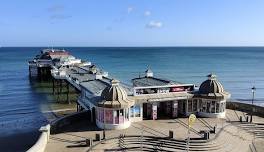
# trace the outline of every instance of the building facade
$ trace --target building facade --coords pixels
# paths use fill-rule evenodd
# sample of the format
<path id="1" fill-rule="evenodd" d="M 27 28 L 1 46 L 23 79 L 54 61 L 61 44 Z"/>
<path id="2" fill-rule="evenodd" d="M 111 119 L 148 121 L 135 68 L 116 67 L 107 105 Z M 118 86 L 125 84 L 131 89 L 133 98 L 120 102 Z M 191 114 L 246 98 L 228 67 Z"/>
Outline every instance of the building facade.
<path id="1" fill-rule="evenodd" d="M 207 79 L 200 86 L 197 90 L 193 84 L 185 84 L 169 80 L 162 79 L 154 77 L 153 73 L 149 68 L 145 73 L 146 76 L 132 79 L 132 87 L 123 84 L 116 80 L 109 79 L 105 77 L 91 81 L 82 83 L 82 94 L 78 101 L 78 103 L 83 105 L 87 109 L 92 111 L 92 118 L 99 128 L 104 129 L 124 129 L 130 126 L 131 123 L 148 119 L 158 119 L 184 117 L 188 116 L 191 114 L 195 114 L 200 117 L 225 118 L 226 108 L 226 101 L 231 95 L 225 91 L 221 83 L 219 82 L 214 74 L 209 74 Z"/>

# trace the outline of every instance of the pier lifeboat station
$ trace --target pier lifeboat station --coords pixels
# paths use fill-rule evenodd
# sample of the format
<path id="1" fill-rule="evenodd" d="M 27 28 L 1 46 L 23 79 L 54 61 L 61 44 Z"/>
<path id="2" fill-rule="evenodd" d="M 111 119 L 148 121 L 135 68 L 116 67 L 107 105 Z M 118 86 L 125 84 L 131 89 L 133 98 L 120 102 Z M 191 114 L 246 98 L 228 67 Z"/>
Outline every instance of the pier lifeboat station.
<path id="1" fill-rule="evenodd" d="M 152 71 L 149 68 L 145 73 L 146 76 L 132 79 L 133 87 L 129 87 L 121 83 L 117 80 L 104 78 L 82 83 L 81 84 L 82 91 L 78 103 L 87 109 L 92 111 L 92 120 L 94 120 L 99 128 L 106 129 L 123 129 L 129 127 L 131 123 L 148 119 L 164 119 L 181 117 L 185 117 L 193 113 L 201 117 L 225 118 L 226 108 L 226 99 L 230 98 L 230 94 L 225 91 L 223 87 L 214 74 L 209 74 L 204 82 L 200 86 L 198 91 L 193 84 L 184 84 L 168 80 L 161 79 L 155 77 Z"/>
<path id="2" fill-rule="evenodd" d="M 131 85 L 124 84 L 115 79 L 109 77 L 107 72 L 103 71 L 94 65 L 87 61 L 83 61 L 74 57 L 64 50 L 59 50 L 47 49 L 42 51 L 40 55 L 36 56 L 33 61 L 29 61 L 29 68 L 30 76 L 46 77 L 51 76 L 53 80 L 65 81 L 76 89 L 80 94 L 77 103 L 77 111 L 87 110 L 91 111 L 91 119 L 100 129 L 124 129 L 130 126 L 132 122 L 143 121 L 149 119 L 155 120 L 158 119 L 169 119 L 181 117 L 186 117 L 191 114 L 195 114 L 200 117 L 225 118 L 226 108 L 226 100 L 230 98 L 230 94 L 224 90 L 224 88 L 221 83 L 217 80 L 217 76 L 213 74 L 209 74 L 204 82 L 197 89 L 194 84 L 186 84 L 155 77 L 154 73 L 149 69 L 145 70 L 145 75 L 132 79 Z"/>

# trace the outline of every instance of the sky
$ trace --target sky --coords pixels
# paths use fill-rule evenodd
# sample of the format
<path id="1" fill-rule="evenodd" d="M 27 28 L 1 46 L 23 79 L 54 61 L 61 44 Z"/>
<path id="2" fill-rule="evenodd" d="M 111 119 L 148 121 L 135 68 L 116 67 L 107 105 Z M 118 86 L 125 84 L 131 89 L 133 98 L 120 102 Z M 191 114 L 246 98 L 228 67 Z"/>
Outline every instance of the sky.
<path id="1" fill-rule="evenodd" d="M 264 46 L 264 0 L 22 0 L 3 0 L 0 4 L 0 46 Z"/>

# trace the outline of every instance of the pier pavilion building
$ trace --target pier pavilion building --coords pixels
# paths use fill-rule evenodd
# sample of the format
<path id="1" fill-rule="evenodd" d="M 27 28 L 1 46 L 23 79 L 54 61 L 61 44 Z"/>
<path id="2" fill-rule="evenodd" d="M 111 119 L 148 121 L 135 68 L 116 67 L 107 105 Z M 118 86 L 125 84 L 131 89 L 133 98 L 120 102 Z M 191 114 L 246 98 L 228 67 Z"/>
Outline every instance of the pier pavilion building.
<path id="1" fill-rule="evenodd" d="M 185 84 L 177 82 L 154 77 L 154 75 L 152 71 L 148 69 L 145 73 L 146 76 L 132 79 L 133 86 L 129 86 L 121 83 L 119 81 L 103 77 L 93 80 L 81 83 L 81 95 L 78 101 L 79 104 L 86 109 L 92 111 L 91 113 L 92 120 L 96 123 L 99 128 L 106 129 L 123 129 L 129 127 L 131 123 L 148 119 L 159 119 L 170 118 L 185 117 L 193 113 L 201 117 L 225 118 L 226 99 L 230 98 L 230 94 L 225 91 L 221 83 L 217 80 L 216 75 L 212 74 L 207 75 L 208 79 L 203 82 L 197 90 L 193 84 Z"/>

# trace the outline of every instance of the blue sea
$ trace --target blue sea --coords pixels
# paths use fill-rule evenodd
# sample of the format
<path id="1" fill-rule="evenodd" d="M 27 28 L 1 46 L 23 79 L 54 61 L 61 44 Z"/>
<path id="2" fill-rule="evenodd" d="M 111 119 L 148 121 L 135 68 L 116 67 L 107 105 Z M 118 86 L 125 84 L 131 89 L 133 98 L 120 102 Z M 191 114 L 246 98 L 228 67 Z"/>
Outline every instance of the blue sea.
<path id="1" fill-rule="evenodd" d="M 251 86 L 257 87 L 255 103 L 259 105 L 264 105 L 264 47 L 171 47 L 137 47 L 133 48 L 127 47 L 77 47 L 71 48 L 63 47 L 75 56 L 82 59 L 90 61 L 109 73 L 112 76 L 126 83 L 130 83 L 130 79 L 143 75 L 147 67 L 151 68 L 155 76 L 186 83 L 192 83 L 198 85 L 207 79 L 206 75 L 212 72 L 216 74 L 226 90 L 232 94 L 232 98 L 244 102 L 251 102 Z M 0 138 L 0 148 L 5 143 L 1 143 L 4 139 L 16 140 L 14 135 L 23 135 L 28 132 L 26 137 L 32 139 L 28 141 L 20 141 L 16 149 L 8 149 L 5 151 L 22 151 L 29 147 L 34 143 L 37 138 L 37 131 L 39 127 L 47 122 L 41 111 L 41 106 L 49 100 L 46 94 L 40 93 L 36 91 L 29 80 L 28 73 L 28 68 L 27 61 L 36 56 L 43 47 L 2 47 L 0 51 Z"/>

